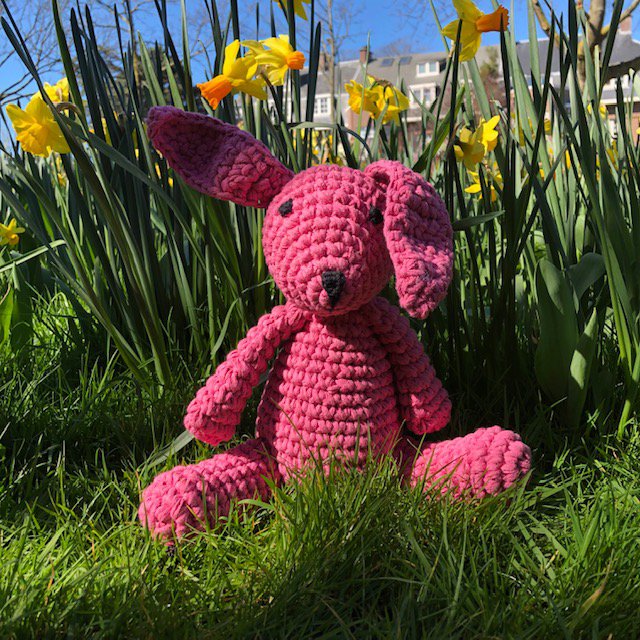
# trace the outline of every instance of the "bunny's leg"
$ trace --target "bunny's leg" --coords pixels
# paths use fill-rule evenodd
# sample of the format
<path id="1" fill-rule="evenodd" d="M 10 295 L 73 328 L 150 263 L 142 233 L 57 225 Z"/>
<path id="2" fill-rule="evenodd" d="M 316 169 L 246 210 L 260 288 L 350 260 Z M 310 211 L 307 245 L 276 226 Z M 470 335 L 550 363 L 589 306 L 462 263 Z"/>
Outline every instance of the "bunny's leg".
<path id="1" fill-rule="evenodd" d="M 506 489 L 525 475 L 531 467 L 531 453 L 529 447 L 522 442 L 519 435 L 494 425 L 494 427 L 480 429 L 466 436 L 444 441 L 424 444 L 419 451 L 407 441 L 400 442 L 397 452 L 405 477 L 411 486 L 424 485 L 425 489 L 434 488 L 439 489 L 442 493 L 451 492 L 455 497 L 470 496 L 481 498 L 490 495 L 497 494 Z"/>
<path id="2" fill-rule="evenodd" d="M 255 498 L 268 499 L 270 492 L 266 479 L 278 481 L 279 476 L 261 439 L 247 441 L 228 451 L 196 464 L 176 467 L 169 471 L 159 474 L 143 492 L 139 513 L 140 521 L 149 528 L 154 537 L 169 540 L 180 537 L 191 530 L 203 530 L 208 525 L 214 525 L 218 518 L 228 515 L 232 503 L 236 500 Z"/>

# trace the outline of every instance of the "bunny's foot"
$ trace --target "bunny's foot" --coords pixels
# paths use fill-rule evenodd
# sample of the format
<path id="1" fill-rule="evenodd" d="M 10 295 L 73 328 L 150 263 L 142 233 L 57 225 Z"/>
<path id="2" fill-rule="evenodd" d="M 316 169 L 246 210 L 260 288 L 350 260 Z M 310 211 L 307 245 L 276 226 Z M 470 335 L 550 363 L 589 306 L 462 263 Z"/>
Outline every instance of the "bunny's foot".
<path id="1" fill-rule="evenodd" d="M 142 502 L 139 509 L 139 517 L 142 523 L 147 526 L 155 537 L 170 540 L 180 537 L 191 530 L 204 530 L 207 525 L 214 525 L 219 518 L 228 515 L 232 503 L 237 500 L 255 498 L 268 499 L 270 492 L 266 479 L 276 479 L 277 473 L 261 440 L 256 439 L 245 442 L 226 452 L 219 454 L 208 460 L 190 466 L 180 466 L 158 475 L 142 494 Z"/>
<path id="2" fill-rule="evenodd" d="M 480 429 L 469 435 L 446 441 L 425 444 L 419 452 L 414 449 L 412 454 L 408 444 L 402 443 L 402 457 L 406 460 L 414 460 L 412 468 L 408 469 L 406 475 L 411 486 L 424 484 L 425 489 L 434 488 L 440 489 L 442 493 L 451 492 L 455 497 L 470 496 L 479 498 L 500 493 L 524 476 L 531 468 L 531 452 L 516 433 L 495 426 L 488 428 Z"/>

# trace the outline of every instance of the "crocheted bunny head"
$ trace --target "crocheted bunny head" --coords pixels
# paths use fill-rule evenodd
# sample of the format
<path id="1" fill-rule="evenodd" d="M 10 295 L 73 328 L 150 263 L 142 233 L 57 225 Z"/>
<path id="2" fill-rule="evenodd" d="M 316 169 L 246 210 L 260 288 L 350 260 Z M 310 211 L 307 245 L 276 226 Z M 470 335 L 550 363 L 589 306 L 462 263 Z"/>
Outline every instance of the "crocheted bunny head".
<path id="1" fill-rule="evenodd" d="M 339 314 L 359 308 L 380 292 L 392 275 L 392 264 L 386 245 L 383 228 L 384 193 L 375 180 L 360 171 L 334 165 L 323 165 L 308 169 L 295 176 L 274 198 L 268 208 L 263 230 L 263 246 L 268 267 L 276 282 L 288 300 L 319 315 Z"/>
<path id="2" fill-rule="evenodd" d="M 267 208 L 263 231 L 263 246 L 268 267 L 276 283 L 290 302 L 322 316 L 342 314 L 360 307 L 380 292 L 394 272 L 400 304 L 412 315 L 424 318 L 446 294 L 452 271 L 452 229 L 444 203 L 423 178 L 397 162 L 383 160 L 373 163 L 363 171 L 332 165 L 313 167 L 295 175 L 277 160 L 263 144 L 244 131 L 208 116 L 185 112 L 172 107 L 157 107 L 150 110 L 147 121 L 149 138 L 178 175 L 190 186 L 211 196 L 244 205 Z"/>

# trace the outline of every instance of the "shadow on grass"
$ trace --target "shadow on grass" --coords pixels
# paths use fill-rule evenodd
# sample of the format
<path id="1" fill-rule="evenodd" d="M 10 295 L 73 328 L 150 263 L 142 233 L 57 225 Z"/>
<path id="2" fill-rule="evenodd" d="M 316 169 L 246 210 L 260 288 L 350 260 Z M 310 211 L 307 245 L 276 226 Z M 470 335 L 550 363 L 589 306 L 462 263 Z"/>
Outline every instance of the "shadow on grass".
<path id="1" fill-rule="evenodd" d="M 3 510 L 0 592 L 0 627 L 3 637 L 49 637 L 53 636 L 186 638 L 193 637 L 430 637 L 437 638 L 514 637 L 636 637 L 639 630 L 636 612 L 640 601 L 638 585 L 639 464 L 634 454 L 616 458 L 604 451 L 587 463 L 566 456 L 553 471 L 502 496 L 477 503 L 457 503 L 401 488 L 393 465 L 387 462 L 364 473 L 337 471 L 329 478 L 315 474 L 276 492 L 273 500 L 241 518 L 233 513 L 222 530 L 179 544 L 172 558 L 135 523 L 138 483 L 146 481 L 133 472 L 120 475 L 59 467 L 41 497 Z"/>

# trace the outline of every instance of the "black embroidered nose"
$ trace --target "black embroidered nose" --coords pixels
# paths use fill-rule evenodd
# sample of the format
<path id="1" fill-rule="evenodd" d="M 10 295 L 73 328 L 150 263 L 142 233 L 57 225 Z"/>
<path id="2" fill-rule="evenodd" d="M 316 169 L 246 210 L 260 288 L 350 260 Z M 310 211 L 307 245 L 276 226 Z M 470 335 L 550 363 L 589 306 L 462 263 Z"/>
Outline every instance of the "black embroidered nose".
<path id="1" fill-rule="evenodd" d="M 332 308 L 335 306 L 339 299 L 345 284 L 346 280 L 345 276 L 341 271 L 330 270 L 322 273 L 321 279 L 322 285 L 328 296 Z"/>

